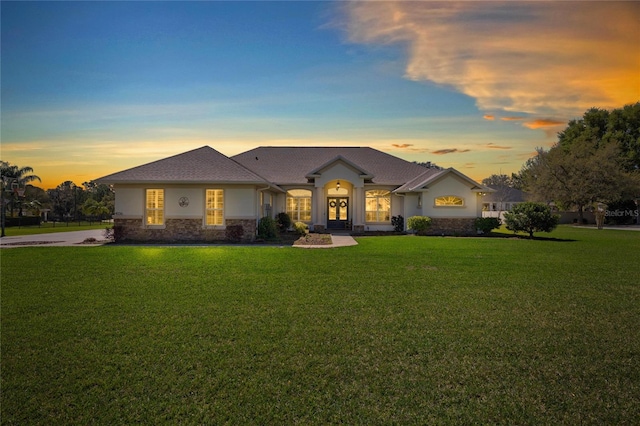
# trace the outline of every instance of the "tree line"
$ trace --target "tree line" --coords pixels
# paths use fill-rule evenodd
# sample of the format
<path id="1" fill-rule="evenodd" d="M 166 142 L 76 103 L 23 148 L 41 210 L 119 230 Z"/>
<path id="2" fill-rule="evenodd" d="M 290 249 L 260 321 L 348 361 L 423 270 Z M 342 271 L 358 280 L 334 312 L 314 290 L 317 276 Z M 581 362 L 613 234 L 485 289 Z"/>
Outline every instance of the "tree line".
<path id="1" fill-rule="evenodd" d="M 552 204 L 560 210 L 576 210 L 582 223 L 582 212 L 589 210 L 594 210 L 598 204 L 607 205 L 609 210 L 622 209 L 637 209 L 636 203 L 640 198 L 640 102 L 609 111 L 604 109 L 592 108 L 586 111 L 580 119 L 571 120 L 563 131 L 559 132 L 557 141 L 548 149 L 537 147 L 535 156 L 525 162 L 520 171 L 509 176 L 503 175 L 493 175 L 483 180 L 483 184 L 507 192 L 511 188 L 523 190 L 535 201 Z"/>
<path id="2" fill-rule="evenodd" d="M 110 218 L 113 214 L 115 196 L 112 187 L 92 181 L 85 182 L 80 186 L 71 181 L 66 181 L 60 184 L 56 188 L 45 190 L 34 185 L 33 182 L 41 180 L 39 176 L 35 175 L 32 167 L 15 165 L 5 161 L 0 161 L 0 172 L 2 180 L 2 208 L 6 217 L 41 216 L 46 210 L 48 220 L 63 221 L 90 220 L 98 220 Z"/>

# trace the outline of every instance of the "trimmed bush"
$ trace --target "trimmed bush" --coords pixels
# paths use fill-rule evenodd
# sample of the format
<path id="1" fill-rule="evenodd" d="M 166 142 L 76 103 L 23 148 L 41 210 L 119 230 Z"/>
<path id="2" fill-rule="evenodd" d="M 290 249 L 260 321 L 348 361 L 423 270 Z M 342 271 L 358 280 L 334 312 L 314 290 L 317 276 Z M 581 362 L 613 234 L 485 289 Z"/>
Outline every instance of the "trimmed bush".
<path id="1" fill-rule="evenodd" d="M 265 216 L 259 220 L 257 233 L 259 238 L 266 240 L 272 240 L 277 238 L 278 234 L 278 229 L 276 221 L 270 217 Z"/>
<path id="2" fill-rule="evenodd" d="M 424 216 L 413 216 L 408 218 L 407 223 L 407 228 L 413 230 L 418 235 L 425 235 L 430 226 L 432 221 L 430 217 Z"/>
<path id="3" fill-rule="evenodd" d="M 282 212 L 277 214 L 276 219 L 278 228 L 280 232 L 284 232 L 288 230 L 291 226 L 292 221 L 290 217 L 286 212 Z"/>
<path id="4" fill-rule="evenodd" d="M 490 233 L 493 229 L 497 229 L 501 226 L 501 222 L 500 218 L 494 217 L 478 217 L 475 221 L 475 228 L 485 234 Z"/>
<path id="5" fill-rule="evenodd" d="M 307 234 L 308 230 L 308 226 L 306 223 L 300 222 L 296 222 L 294 225 L 295 230 L 298 235 L 303 236 Z"/>
<path id="6" fill-rule="evenodd" d="M 529 202 L 523 202 L 515 205 L 512 210 L 504 213 L 505 222 L 507 229 L 516 232 L 520 231 L 529 233 L 529 238 L 533 238 L 533 232 L 550 232 L 558 226 L 559 219 L 559 215 L 553 215 L 549 206 L 543 203 Z"/>
<path id="7" fill-rule="evenodd" d="M 397 232 L 403 232 L 404 230 L 404 219 L 402 215 L 397 215 L 399 216 L 393 216 L 391 219 L 391 223 L 394 227 L 394 231 Z"/>

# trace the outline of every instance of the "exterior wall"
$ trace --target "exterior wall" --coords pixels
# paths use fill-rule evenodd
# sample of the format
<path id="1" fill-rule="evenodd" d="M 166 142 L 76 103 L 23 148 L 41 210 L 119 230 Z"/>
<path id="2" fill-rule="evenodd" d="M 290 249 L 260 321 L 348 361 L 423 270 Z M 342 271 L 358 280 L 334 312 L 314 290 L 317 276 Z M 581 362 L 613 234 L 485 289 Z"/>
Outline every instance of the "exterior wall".
<path id="1" fill-rule="evenodd" d="M 118 241 L 195 242 L 222 241 L 226 239 L 226 228 L 235 225 L 243 225 L 243 241 L 252 241 L 255 237 L 258 211 L 256 190 L 253 186 L 209 185 L 120 185 L 115 188 L 116 194 L 114 224 L 119 229 L 117 237 Z M 157 188 L 165 190 L 165 225 L 149 227 L 144 226 L 145 188 Z M 224 226 L 212 227 L 204 227 L 205 203 L 206 189 L 224 189 Z M 188 199 L 188 204 L 179 205 L 182 198 Z"/>
<path id="2" fill-rule="evenodd" d="M 114 188 L 116 193 L 115 202 L 115 209 L 116 215 L 129 215 L 142 216 L 144 212 L 143 188 L 115 186 Z"/>
<path id="3" fill-rule="evenodd" d="M 219 228 L 204 228 L 202 225 L 202 219 L 181 219 L 167 218 L 164 228 L 153 228 L 143 227 L 143 218 L 120 218 L 116 216 L 114 220 L 114 226 L 116 229 L 116 242 L 205 242 L 226 241 L 226 229 L 221 227 Z M 251 241 L 254 239 L 256 230 L 256 221 L 247 219 L 229 219 L 226 226 L 242 225 L 243 229 L 242 241 Z"/>
<path id="4" fill-rule="evenodd" d="M 475 225 L 475 218 L 432 218 L 431 226 L 427 232 L 427 235 L 432 235 L 465 236 L 470 236 L 477 235 L 477 231 Z"/>
<path id="5" fill-rule="evenodd" d="M 421 215 L 428 216 L 432 218 L 439 217 L 449 218 L 454 217 L 464 218 L 477 217 L 481 215 L 481 197 L 474 192 L 469 188 L 469 184 L 453 174 L 449 173 L 441 180 L 436 183 L 427 191 L 422 193 L 422 211 Z M 442 196 L 449 196 L 454 195 L 464 199 L 464 206 L 460 207 L 435 207 L 435 199 Z"/>

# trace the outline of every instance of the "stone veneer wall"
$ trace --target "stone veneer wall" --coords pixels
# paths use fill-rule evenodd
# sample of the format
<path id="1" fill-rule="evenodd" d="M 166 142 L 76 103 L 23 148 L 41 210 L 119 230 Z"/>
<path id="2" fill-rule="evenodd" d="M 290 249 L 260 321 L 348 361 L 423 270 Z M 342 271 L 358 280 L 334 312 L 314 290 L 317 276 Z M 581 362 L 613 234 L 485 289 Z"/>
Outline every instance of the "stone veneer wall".
<path id="1" fill-rule="evenodd" d="M 431 227 L 427 230 L 427 235 L 462 235 L 466 236 L 477 235 L 477 231 L 475 225 L 475 218 L 432 218 Z"/>
<path id="2" fill-rule="evenodd" d="M 167 219 L 164 229 L 152 228 L 144 228 L 142 225 L 142 219 L 124 219 L 114 218 L 114 226 L 117 230 L 116 235 L 117 242 L 205 242 L 224 241 L 226 238 L 226 233 L 224 229 L 219 229 L 203 228 L 202 223 L 202 219 Z M 243 226 L 243 232 L 242 241 L 251 241 L 255 238 L 256 226 L 256 221 L 252 219 L 226 219 L 226 226 L 239 225 Z"/>

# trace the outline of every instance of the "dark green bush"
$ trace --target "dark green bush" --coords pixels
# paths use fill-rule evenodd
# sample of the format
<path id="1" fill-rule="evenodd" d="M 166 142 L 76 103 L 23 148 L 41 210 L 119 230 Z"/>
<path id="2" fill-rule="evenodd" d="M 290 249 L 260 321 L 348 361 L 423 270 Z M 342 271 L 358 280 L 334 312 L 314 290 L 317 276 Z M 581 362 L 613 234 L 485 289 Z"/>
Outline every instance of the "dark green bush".
<path id="1" fill-rule="evenodd" d="M 391 219 L 391 223 L 394 227 L 394 231 L 399 232 L 403 232 L 404 230 L 404 219 L 402 215 L 397 215 L 399 216 L 393 216 Z"/>
<path id="2" fill-rule="evenodd" d="M 493 229 L 497 229 L 501 226 L 501 222 L 500 218 L 494 217 L 478 217 L 475 221 L 475 226 L 477 230 L 482 231 L 482 233 L 490 233 Z"/>
<path id="3" fill-rule="evenodd" d="M 278 228 L 280 232 L 284 232 L 288 230 L 291 226 L 292 221 L 290 217 L 286 212 L 282 212 L 277 214 L 276 219 Z"/>
<path id="4" fill-rule="evenodd" d="M 270 217 L 265 216 L 259 220 L 258 227 L 258 238 L 266 240 L 272 240 L 277 238 L 278 234 L 278 230 L 276 221 Z"/>

